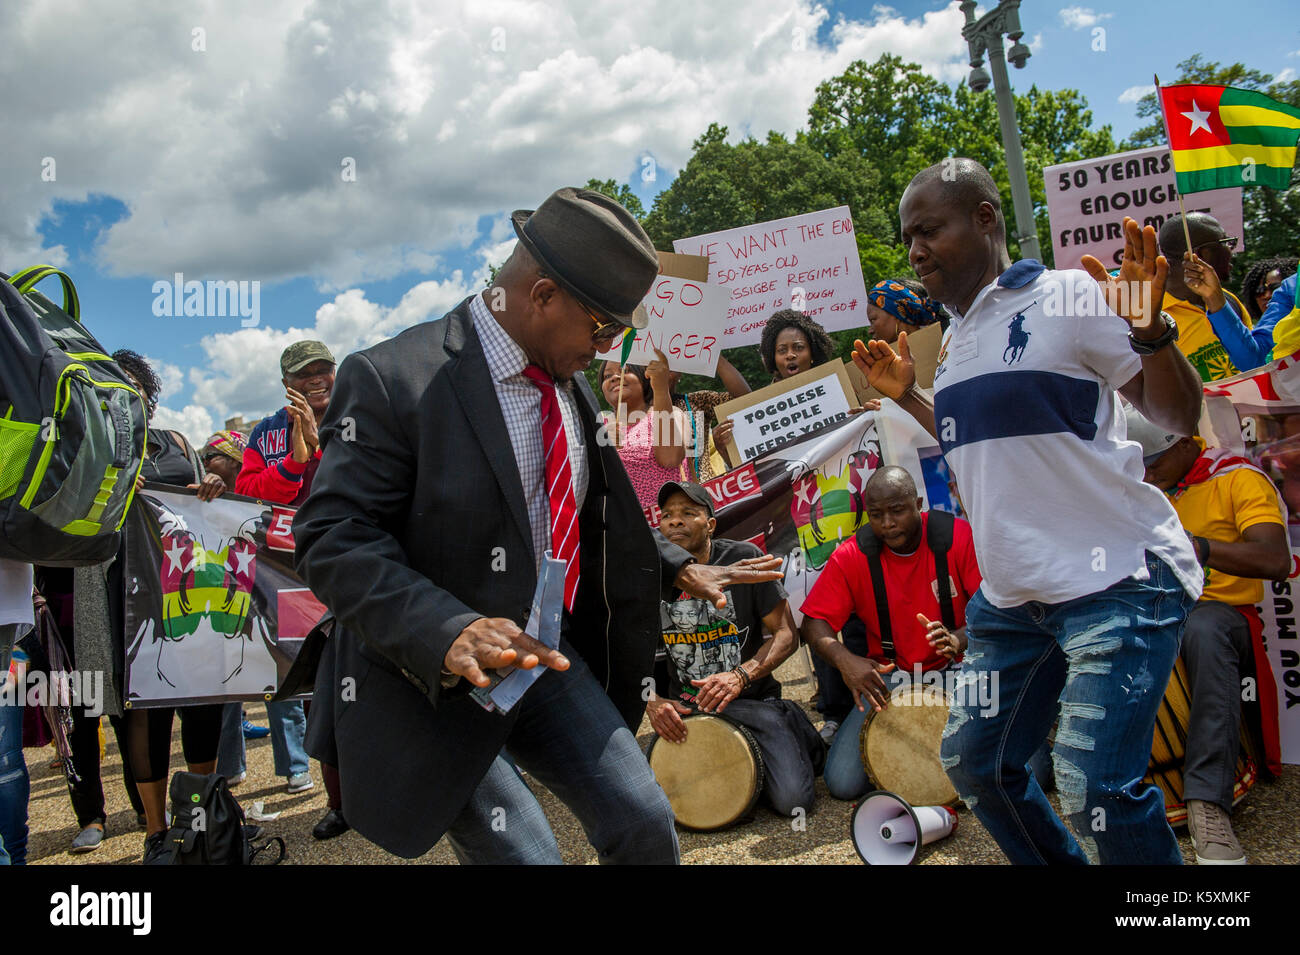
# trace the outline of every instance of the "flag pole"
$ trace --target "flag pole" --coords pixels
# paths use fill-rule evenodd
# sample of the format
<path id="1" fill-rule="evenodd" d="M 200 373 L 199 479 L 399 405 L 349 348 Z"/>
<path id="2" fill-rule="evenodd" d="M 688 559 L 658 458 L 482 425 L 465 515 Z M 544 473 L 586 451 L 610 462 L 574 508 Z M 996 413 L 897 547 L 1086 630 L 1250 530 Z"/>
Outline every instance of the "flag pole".
<path id="1" fill-rule="evenodd" d="M 1166 135 L 1166 139 L 1172 153 L 1172 140 L 1169 133 L 1168 121 L 1164 109 L 1163 98 L 1160 91 L 1161 87 L 1158 75 L 1153 74 L 1156 90 L 1157 101 Z M 1185 238 L 1186 252 L 1193 252 L 1185 207 L 1181 190 L 1176 192 L 1180 212 L 1180 216 Z"/>
<path id="2" fill-rule="evenodd" d="M 620 377 L 617 403 L 615 411 L 615 448 L 621 447 L 620 428 L 620 423 L 625 425 L 626 418 L 619 419 L 623 411 L 623 401 L 622 403 L 625 374 L 625 365 L 620 364 Z"/>

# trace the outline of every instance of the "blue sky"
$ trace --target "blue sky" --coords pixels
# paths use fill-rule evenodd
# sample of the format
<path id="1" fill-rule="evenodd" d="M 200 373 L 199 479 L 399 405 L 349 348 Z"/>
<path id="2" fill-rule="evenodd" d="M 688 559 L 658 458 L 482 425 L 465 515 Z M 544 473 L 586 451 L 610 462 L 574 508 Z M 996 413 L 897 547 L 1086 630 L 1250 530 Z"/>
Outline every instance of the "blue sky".
<path id="1" fill-rule="evenodd" d="M 167 386 L 159 421 L 200 441 L 230 413 L 263 414 L 276 406 L 279 350 L 296 337 L 321 337 L 342 355 L 442 313 L 481 282 L 486 264 L 502 261 L 511 244 L 505 213 L 537 202 L 555 187 L 596 177 L 629 180 L 648 207 L 689 155 L 690 142 L 714 119 L 738 135 L 799 128 L 816 84 L 854 60 L 896 51 L 950 83 L 968 74 L 956 4 L 913 0 L 884 7 L 863 2 L 803 3 L 769 0 L 704 7 L 690 0 L 635 6 L 604 0 L 554 3 L 514 0 L 488 7 L 391 0 L 386 18 L 362 0 L 171 3 L 145 0 L 91 16 L 82 0 L 10 0 L 0 50 L 6 128 L 25 133 L 0 156 L 7 184 L 0 221 L 0 271 L 49 260 L 74 275 L 90 327 L 108 348 L 132 347 L 153 359 Z M 1276 73 L 1300 70 L 1300 35 L 1292 8 L 1278 0 L 1251 0 L 1248 14 L 1232 19 L 1225 4 L 1170 2 L 1076 4 L 1025 0 L 1020 18 L 1035 55 L 1011 77 L 1015 88 L 1080 88 L 1097 118 L 1121 138 L 1138 126 L 1131 93 L 1194 52 Z M 156 316 L 154 284 L 179 272 L 187 279 L 260 282 L 259 325 L 242 328 L 239 316 Z M 65 54 L 57 76 L 50 71 L 55 44 Z M 1097 28 L 1104 30 L 1104 52 L 1092 49 Z"/>

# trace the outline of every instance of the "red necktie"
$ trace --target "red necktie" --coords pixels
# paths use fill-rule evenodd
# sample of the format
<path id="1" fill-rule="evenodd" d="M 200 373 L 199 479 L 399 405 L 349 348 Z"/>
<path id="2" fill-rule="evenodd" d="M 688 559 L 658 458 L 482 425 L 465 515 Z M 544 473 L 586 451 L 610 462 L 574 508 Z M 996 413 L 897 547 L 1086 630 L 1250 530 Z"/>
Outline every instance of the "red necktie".
<path id="1" fill-rule="evenodd" d="M 571 465 L 555 383 L 539 366 L 529 364 L 523 372 L 541 391 L 541 420 L 551 524 L 552 557 L 567 561 L 564 591 L 564 606 L 572 613 L 579 577 L 579 531 Z"/>

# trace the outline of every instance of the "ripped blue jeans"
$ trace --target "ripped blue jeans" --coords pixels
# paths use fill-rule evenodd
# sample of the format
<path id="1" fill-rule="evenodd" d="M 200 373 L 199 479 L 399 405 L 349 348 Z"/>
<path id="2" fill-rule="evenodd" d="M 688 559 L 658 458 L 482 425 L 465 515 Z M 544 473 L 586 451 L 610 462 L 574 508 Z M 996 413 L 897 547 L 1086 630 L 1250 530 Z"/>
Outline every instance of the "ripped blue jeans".
<path id="1" fill-rule="evenodd" d="M 1013 863 L 1182 864 L 1181 852 L 1166 819 L 1160 789 L 1142 782 L 1150 757 L 1153 726 L 1178 650 L 1183 626 L 1194 603 L 1168 565 L 1148 552 L 1149 581 L 1127 578 L 1100 592 L 1058 604 L 1031 602 L 1008 609 L 995 608 L 978 592 L 966 606 L 969 644 L 962 679 L 994 681 L 996 707 L 979 707 L 972 692 L 953 705 L 940 749 L 943 763 L 957 791 Z M 1059 716 L 1059 722 L 1052 758 L 1062 810 L 1078 837 L 1073 836 L 1054 811 L 1026 765 Z"/>

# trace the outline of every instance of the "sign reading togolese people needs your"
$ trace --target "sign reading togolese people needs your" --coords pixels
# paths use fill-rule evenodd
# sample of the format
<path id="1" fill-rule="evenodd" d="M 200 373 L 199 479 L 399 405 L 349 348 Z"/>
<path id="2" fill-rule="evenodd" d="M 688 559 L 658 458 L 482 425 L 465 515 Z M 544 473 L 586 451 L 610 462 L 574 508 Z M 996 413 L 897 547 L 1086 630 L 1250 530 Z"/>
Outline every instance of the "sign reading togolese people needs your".
<path id="1" fill-rule="evenodd" d="M 716 407 L 715 413 L 719 422 L 729 418 L 734 422 L 731 442 L 726 451 L 733 465 L 753 460 L 790 441 L 809 434 L 846 417 L 857 404 L 843 361 L 838 359 Z"/>

